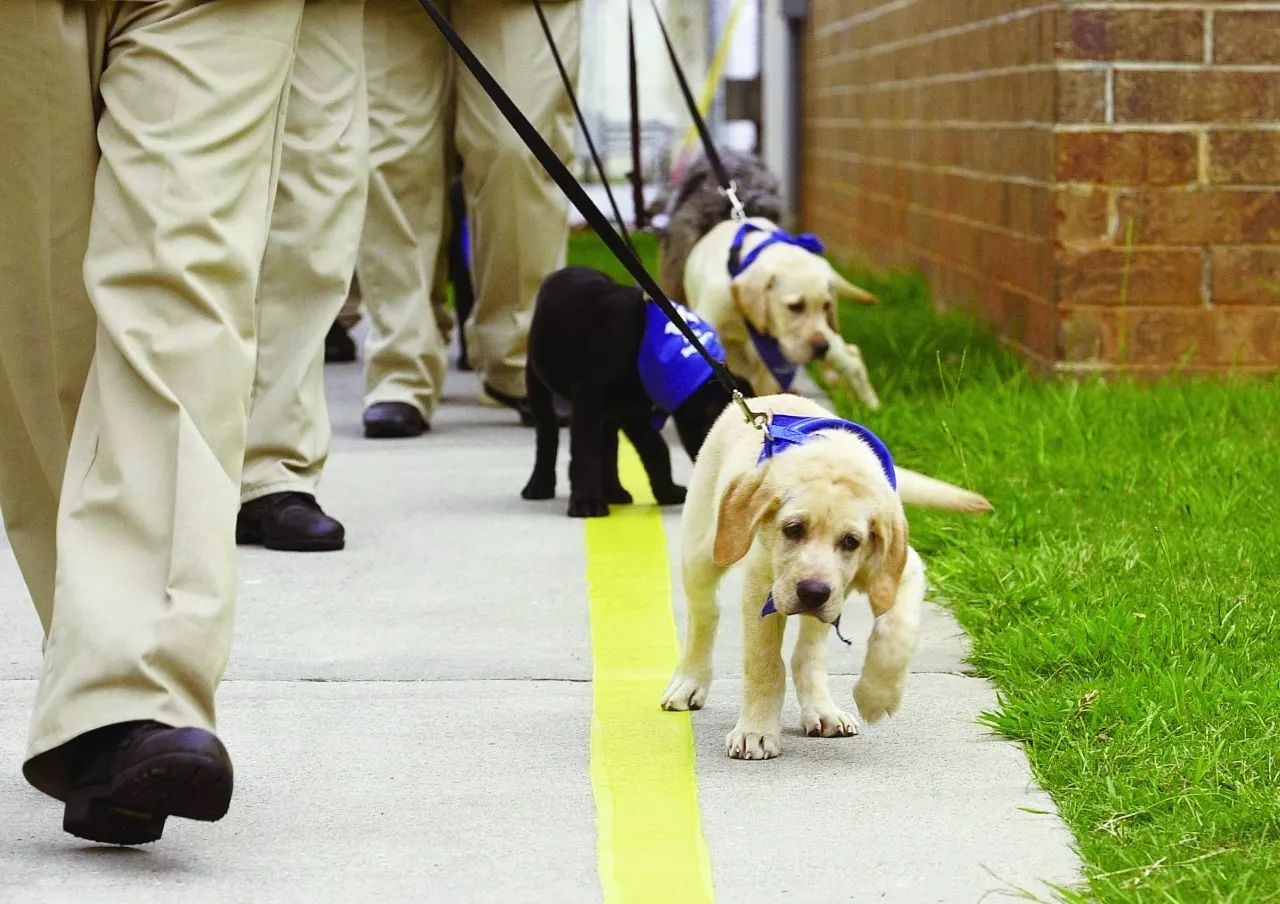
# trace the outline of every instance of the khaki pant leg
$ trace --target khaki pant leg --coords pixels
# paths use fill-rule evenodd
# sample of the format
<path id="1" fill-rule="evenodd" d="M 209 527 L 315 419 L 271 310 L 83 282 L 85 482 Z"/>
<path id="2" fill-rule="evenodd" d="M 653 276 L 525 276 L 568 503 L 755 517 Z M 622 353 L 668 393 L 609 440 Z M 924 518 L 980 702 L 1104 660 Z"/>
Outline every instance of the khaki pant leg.
<path id="1" fill-rule="evenodd" d="M 467 330 L 470 362 L 496 390 L 515 396 L 524 396 L 527 338 L 534 302 L 542 280 L 565 263 L 568 232 L 567 201 L 469 73 L 459 77 L 457 144 L 462 161 L 472 235 L 476 304 Z M 571 108 L 532 5 L 490 0 L 456 0 L 453 18 L 456 29 L 566 163 L 572 154 L 574 127 Z M 576 0 L 544 5 L 551 27 L 568 70 L 576 74 L 579 63 L 579 9 Z"/>
<path id="2" fill-rule="evenodd" d="M 93 181 L 97 163 L 88 23 L 82 6 L 46 0 L 8 0 L 0 5 L 0 200 L 0 505 L 7 534 L 47 635 L 53 611 L 57 506 L 68 447 L 93 348 L 95 323 L 80 271 L 88 238 Z"/>
<path id="3" fill-rule="evenodd" d="M 353 279 L 342 307 L 336 319 L 337 324 L 349 331 L 357 325 L 361 317 L 361 296 L 357 280 Z M 366 188 L 367 186 L 367 172 L 366 174 Z"/>
<path id="4" fill-rule="evenodd" d="M 375 0 L 366 5 L 366 51 L 371 146 L 369 200 L 357 267 L 361 295 L 369 321 L 365 379 L 366 403 L 397 401 L 415 405 L 428 419 L 439 402 L 447 363 L 445 346 L 433 315 L 431 297 L 445 208 L 444 129 L 451 76 L 451 52 L 415 0 Z"/>
<path id="5" fill-rule="evenodd" d="M 253 366 L 254 301 L 269 222 L 272 183 L 280 144 L 281 111 L 302 7 L 301 0 L 160 0 L 144 3 L 70 3 L 104 22 L 98 134 L 100 153 L 83 277 L 98 320 L 95 350 L 70 447 L 59 516 L 55 604 L 38 690 L 25 774 L 36 787 L 61 798 L 67 790 L 67 741 L 102 725 L 138 719 L 213 728 L 215 691 L 229 652 L 235 591 L 234 531 Z"/>
<path id="6" fill-rule="evenodd" d="M 242 502 L 282 491 L 314 493 L 329 451 L 331 433 L 323 377 L 324 338 L 347 298 L 364 218 L 367 183 L 368 120 L 365 106 L 362 3 L 351 0 L 306 0 L 287 107 L 280 176 L 258 294 L 258 353 L 241 495 Z"/>

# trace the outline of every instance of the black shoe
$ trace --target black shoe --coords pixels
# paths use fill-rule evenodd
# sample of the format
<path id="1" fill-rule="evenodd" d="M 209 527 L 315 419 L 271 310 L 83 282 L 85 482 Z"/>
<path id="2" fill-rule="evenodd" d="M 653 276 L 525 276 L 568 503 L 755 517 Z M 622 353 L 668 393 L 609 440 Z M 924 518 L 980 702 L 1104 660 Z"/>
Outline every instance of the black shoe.
<path id="1" fill-rule="evenodd" d="M 419 410 L 413 405 L 401 402 L 380 402 L 369 405 L 364 411 L 363 420 L 366 438 L 410 438 L 419 436 L 429 430 L 429 425 Z"/>
<path id="2" fill-rule="evenodd" d="M 221 819 L 228 811 L 233 789 L 233 767 L 226 750 L 215 735 L 200 728 L 171 728 L 157 722 L 119 723 L 90 732 L 73 742 L 71 786 L 64 811 L 64 831 L 90 841 L 121 845 L 146 844 L 160 839 L 167 816 L 211 822 Z"/>
<path id="3" fill-rule="evenodd" d="M 296 492 L 285 492 L 264 496 L 242 504 L 237 521 L 236 538 L 238 545 L 260 545 L 273 550 L 304 552 L 337 551 L 345 546 L 345 531 L 343 525 L 335 519 L 325 514 L 312 495 Z"/>
<path id="4" fill-rule="evenodd" d="M 325 347 L 324 359 L 326 363 L 341 363 L 352 362 L 357 359 L 357 353 L 356 344 L 347 331 L 341 324 L 335 322 L 330 328 L 325 338 Z"/>

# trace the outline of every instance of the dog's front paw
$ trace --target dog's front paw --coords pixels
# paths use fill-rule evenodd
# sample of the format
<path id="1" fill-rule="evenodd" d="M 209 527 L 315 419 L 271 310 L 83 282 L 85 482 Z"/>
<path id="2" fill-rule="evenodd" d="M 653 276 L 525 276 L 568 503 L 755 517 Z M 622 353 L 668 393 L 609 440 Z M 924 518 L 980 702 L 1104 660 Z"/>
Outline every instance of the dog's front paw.
<path id="1" fill-rule="evenodd" d="M 873 723 L 886 716 L 896 712 L 900 704 L 905 687 L 905 682 L 881 683 L 863 679 L 854 687 L 854 697 L 861 716 L 869 723 Z"/>
<path id="2" fill-rule="evenodd" d="M 620 485 L 606 490 L 606 502 L 612 505 L 631 505 L 633 502 L 633 497 L 627 490 Z"/>
<path id="3" fill-rule="evenodd" d="M 760 731 L 754 726 L 744 726 L 740 723 L 727 735 L 726 746 L 728 756 L 735 759 L 758 760 L 773 759 L 781 754 L 780 729 Z"/>
<path id="4" fill-rule="evenodd" d="M 554 498 L 556 485 L 554 474 L 549 478 L 538 475 L 533 475 L 523 489 L 520 496 L 527 500 L 542 500 Z"/>
<path id="5" fill-rule="evenodd" d="M 693 676 L 678 672 L 672 677 L 665 691 L 662 701 L 662 709 L 669 711 L 700 710 L 705 703 L 710 684 L 710 676 Z"/>
<path id="6" fill-rule="evenodd" d="M 657 503 L 662 506 L 675 505 L 680 505 L 684 503 L 686 498 L 687 493 L 686 488 L 672 483 L 669 487 L 659 488 L 654 489 L 654 496 Z"/>
<path id="7" fill-rule="evenodd" d="M 806 735 L 813 737 L 850 737 L 858 734 L 858 726 L 856 718 L 841 709 L 832 706 L 828 708 L 805 708 L 802 714 L 802 727 Z"/>
<path id="8" fill-rule="evenodd" d="M 609 515 L 609 508 L 605 498 L 571 495 L 568 511 L 569 517 L 582 518 L 603 517 Z"/>

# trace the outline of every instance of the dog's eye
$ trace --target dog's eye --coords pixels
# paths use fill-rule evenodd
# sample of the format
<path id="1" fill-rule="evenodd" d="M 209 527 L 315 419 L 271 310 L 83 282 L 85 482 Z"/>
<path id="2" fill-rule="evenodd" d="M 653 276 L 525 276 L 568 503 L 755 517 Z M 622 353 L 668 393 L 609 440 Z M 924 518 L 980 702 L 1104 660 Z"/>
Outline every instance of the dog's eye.
<path id="1" fill-rule="evenodd" d="M 839 543 L 840 549 L 847 552 L 851 552 L 857 549 L 860 545 L 860 541 L 858 537 L 851 533 L 843 536 Z"/>
<path id="2" fill-rule="evenodd" d="M 790 311 L 795 314 L 802 314 L 805 309 L 805 304 L 803 300 L 801 300 L 788 304 L 787 306 Z"/>
<path id="3" fill-rule="evenodd" d="M 795 521 L 785 523 L 782 529 L 783 536 L 789 540 L 796 541 L 802 540 L 805 535 L 805 526 L 803 522 Z"/>

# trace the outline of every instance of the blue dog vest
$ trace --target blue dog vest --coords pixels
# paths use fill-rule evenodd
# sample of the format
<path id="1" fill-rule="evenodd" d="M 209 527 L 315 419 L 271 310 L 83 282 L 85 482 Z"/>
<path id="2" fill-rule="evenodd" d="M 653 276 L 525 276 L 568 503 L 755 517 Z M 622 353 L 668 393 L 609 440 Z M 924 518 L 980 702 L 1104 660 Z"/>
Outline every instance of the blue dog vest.
<path id="1" fill-rule="evenodd" d="M 778 244 L 793 245 L 815 254 L 821 254 L 824 249 L 822 242 L 813 234 L 792 235 L 780 229 L 769 231 L 760 226 L 750 223 L 743 223 L 736 232 L 730 247 L 728 270 L 731 277 L 735 278 L 752 265 L 766 248 Z M 790 390 L 799 368 L 786 358 L 777 340 L 761 333 L 748 323 L 748 332 L 751 340 L 762 360 L 778 382 L 783 391 Z M 767 237 L 752 248 L 744 257 L 741 253 L 746 236 L 756 232 L 768 232 Z"/>
<path id="2" fill-rule="evenodd" d="M 876 456 L 891 487 L 897 491 L 896 471 L 893 459 L 886 445 L 869 429 L 850 421 L 832 417 L 796 416 L 779 414 L 771 416 L 757 464 L 763 464 L 769 459 L 788 450 L 805 444 L 825 430 L 841 430 L 852 433 L 868 444 Z M 761 612 L 761 617 L 776 613 L 775 601 L 770 594 Z M 838 637 L 848 646 L 852 643 L 840 633 L 839 617 L 834 625 Z"/>
<path id="3" fill-rule="evenodd" d="M 688 340 L 655 303 L 648 301 L 646 305 L 646 323 L 637 362 L 644 389 L 659 413 L 657 427 L 702 385 L 714 376 L 711 367 L 697 352 Z M 717 333 L 705 320 L 686 308 L 677 307 L 684 319 L 713 357 L 723 361 L 725 354 Z"/>

